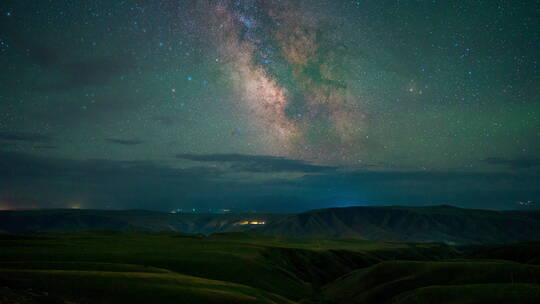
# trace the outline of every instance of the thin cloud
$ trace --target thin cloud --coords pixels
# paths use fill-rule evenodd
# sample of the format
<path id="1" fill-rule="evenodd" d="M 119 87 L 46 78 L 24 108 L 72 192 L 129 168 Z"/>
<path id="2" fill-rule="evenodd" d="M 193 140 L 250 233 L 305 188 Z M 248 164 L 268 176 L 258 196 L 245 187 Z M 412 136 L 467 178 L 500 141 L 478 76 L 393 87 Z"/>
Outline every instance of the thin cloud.
<path id="1" fill-rule="evenodd" d="M 511 159 L 507 158 L 494 157 L 490 157 L 483 160 L 485 162 L 491 165 L 500 166 L 505 166 L 510 167 L 516 169 L 520 169 L 531 168 L 540 166 L 540 158 L 527 158 L 527 157 Z"/>
<path id="2" fill-rule="evenodd" d="M 23 142 L 40 143 L 44 143 L 52 141 L 52 137 L 43 134 L 26 132 L 0 132 L 0 140 L 11 141 Z"/>
<path id="3" fill-rule="evenodd" d="M 107 142 L 116 144 L 130 146 L 143 144 L 146 141 L 138 140 L 133 140 L 119 139 L 110 138 L 106 139 Z"/>
<path id="4" fill-rule="evenodd" d="M 301 160 L 291 159 L 281 157 L 258 155 L 232 154 L 178 154 L 175 158 L 186 160 L 201 162 L 210 162 L 227 163 L 231 164 L 231 169 L 239 171 L 258 173 L 283 172 L 319 173 L 333 171 L 337 170 L 337 167 L 325 166 L 312 164 Z"/>

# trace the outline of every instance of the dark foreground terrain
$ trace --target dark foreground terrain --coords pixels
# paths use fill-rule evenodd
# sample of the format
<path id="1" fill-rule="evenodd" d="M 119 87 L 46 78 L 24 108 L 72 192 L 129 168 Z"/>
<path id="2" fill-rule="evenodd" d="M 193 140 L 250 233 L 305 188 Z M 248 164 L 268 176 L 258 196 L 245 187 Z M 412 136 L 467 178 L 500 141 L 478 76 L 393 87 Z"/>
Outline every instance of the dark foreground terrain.
<path id="1" fill-rule="evenodd" d="M 433 243 L 390 243 L 348 239 L 312 238 L 290 238 L 252 233 L 220 233 L 207 236 L 169 232 L 136 232 L 102 231 L 98 232 L 56 232 L 23 234 L 0 234 L 0 303 L 439 303 L 540 303 L 540 243 L 527 243 L 493 246 L 459 247 Z"/>

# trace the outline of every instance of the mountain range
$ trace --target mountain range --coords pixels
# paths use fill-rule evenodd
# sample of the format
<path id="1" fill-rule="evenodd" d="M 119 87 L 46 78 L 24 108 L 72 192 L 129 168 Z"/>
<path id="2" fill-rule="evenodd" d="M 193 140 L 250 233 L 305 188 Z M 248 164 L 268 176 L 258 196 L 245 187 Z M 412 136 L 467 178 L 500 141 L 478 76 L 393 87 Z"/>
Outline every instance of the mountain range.
<path id="1" fill-rule="evenodd" d="M 321 209 L 295 214 L 204 214 L 168 213 L 138 210 L 115 211 L 99 210 L 74 210 L 70 209 L 11 211 L 0 211 L 0 231 L 14 233 L 102 230 L 127 231 L 170 231 L 208 234 L 239 231 L 253 231 L 270 235 L 293 237 L 303 237 L 346 238 L 390 242 L 440 242 L 450 244 L 492 244 L 540 240 L 540 211 L 502 211 L 471 209 L 465 209 L 443 205 L 424 207 L 388 206 L 380 207 L 356 207 Z"/>

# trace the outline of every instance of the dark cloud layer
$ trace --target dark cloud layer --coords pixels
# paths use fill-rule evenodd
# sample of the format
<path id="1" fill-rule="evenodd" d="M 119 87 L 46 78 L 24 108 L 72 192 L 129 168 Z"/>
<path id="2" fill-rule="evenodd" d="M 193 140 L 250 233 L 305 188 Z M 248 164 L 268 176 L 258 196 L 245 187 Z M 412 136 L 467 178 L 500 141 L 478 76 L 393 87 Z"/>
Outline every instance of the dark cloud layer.
<path id="1" fill-rule="evenodd" d="M 90 58 L 77 61 L 61 63 L 46 66 L 51 72 L 58 71 L 62 74 L 62 80 L 49 84 L 43 84 L 39 87 L 44 90 L 68 90 L 91 86 L 100 86 L 105 85 L 112 81 L 115 77 L 120 77 L 129 74 L 135 67 L 135 62 L 128 57 L 100 57 L 96 58 Z"/>
<path id="2" fill-rule="evenodd" d="M 64 63 L 58 68 L 65 73 L 65 83 L 57 85 L 60 88 L 69 88 L 81 86 L 96 85 L 102 85 L 107 83 L 114 77 L 124 75 L 136 67 L 133 62 L 129 57 L 106 57 L 102 58 L 90 58 L 90 59 L 73 62 Z"/>
<path id="3" fill-rule="evenodd" d="M 50 145 L 39 145 L 32 147 L 35 149 L 58 149 L 59 147 L 60 146 Z"/>
<path id="4" fill-rule="evenodd" d="M 141 140 L 136 140 L 118 139 L 110 138 L 105 140 L 107 141 L 107 142 L 116 144 L 130 146 L 143 144 L 145 142 Z"/>
<path id="5" fill-rule="evenodd" d="M 36 133 L 20 132 L 0 132 L 0 140 L 11 141 L 23 142 L 38 143 L 44 143 L 52 141 L 52 137 L 48 135 L 40 134 Z"/>
<path id="6" fill-rule="evenodd" d="M 540 158 L 532 158 L 534 157 L 512 159 L 495 157 L 490 157 L 492 158 L 487 158 L 483 161 L 491 165 L 501 166 L 505 166 L 517 169 L 531 168 L 540 166 Z"/>
<path id="7" fill-rule="evenodd" d="M 237 154 L 209 155 L 179 155 L 177 160 L 188 160 L 200 163 L 196 166 L 172 167 L 166 163 L 151 161 L 116 161 L 100 159 L 78 160 L 41 157 L 20 153 L 0 152 L 0 202 L 12 208 L 39 207 L 69 207 L 74 204 L 86 208 L 139 208 L 161 210 L 176 208 L 235 208 L 239 210 L 249 210 L 287 212 L 330 206 L 334 204 L 359 202 L 403 204 L 413 202 L 417 204 L 462 204 L 466 206 L 512 208 L 511 202 L 540 196 L 540 172 L 530 172 L 526 174 L 475 172 L 425 172 L 421 171 L 403 172 L 398 171 L 384 172 L 319 167 L 291 159 Z M 273 178 L 274 172 L 303 172 L 303 176 L 291 178 Z M 234 176 L 239 170 L 260 176 L 256 179 Z M 228 167 L 217 168 L 209 164 L 217 162 L 236 164 Z M 494 192 L 493 185 L 498 185 L 498 189 Z"/>
<path id="8" fill-rule="evenodd" d="M 186 160 L 201 162 L 207 162 L 230 163 L 232 164 L 231 168 L 241 171 L 254 172 L 258 172 L 262 173 L 267 172 L 292 172 L 313 173 L 317 173 L 333 171 L 337 169 L 336 167 L 317 165 L 311 164 L 305 161 L 272 156 L 253 155 L 233 154 L 178 154 L 175 158 Z"/>
<path id="9" fill-rule="evenodd" d="M 35 62 L 40 65 L 45 66 L 52 66 L 60 62 L 61 58 L 61 53 L 58 49 L 42 44 L 32 42 L 27 44 L 28 46 L 27 50 L 30 58 Z"/>
<path id="10" fill-rule="evenodd" d="M 73 56 L 74 50 L 48 44 L 41 41 L 41 39 L 31 40 L 17 31 L 15 24 L 5 23 L 4 38 L 8 38 L 19 51 L 24 52 L 29 60 L 45 69 L 45 72 L 61 72 L 63 80 L 52 84 L 44 84 L 37 86 L 43 89 L 56 89 L 61 90 L 89 86 L 103 85 L 108 83 L 114 77 L 129 74 L 136 66 L 134 59 L 129 55 L 99 56 L 90 57 L 79 59 L 68 59 Z"/>

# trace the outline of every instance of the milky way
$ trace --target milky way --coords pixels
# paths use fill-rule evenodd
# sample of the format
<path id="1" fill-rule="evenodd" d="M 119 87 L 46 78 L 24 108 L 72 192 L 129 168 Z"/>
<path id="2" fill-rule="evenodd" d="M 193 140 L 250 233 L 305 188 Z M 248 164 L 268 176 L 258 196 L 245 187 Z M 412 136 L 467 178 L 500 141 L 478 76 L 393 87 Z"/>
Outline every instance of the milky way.
<path id="1" fill-rule="evenodd" d="M 346 49 L 339 41 L 339 35 L 335 32 L 320 34 L 320 26 L 328 27 L 331 21 L 312 11 L 305 5 L 279 1 L 246 1 L 239 3 L 235 1 L 204 2 L 204 18 L 216 43 L 220 60 L 225 62 L 224 67 L 234 83 L 238 101 L 246 117 L 257 130 L 256 136 L 263 138 L 265 153 L 309 159 L 313 161 L 334 161 L 345 158 L 352 153 L 357 157 L 362 148 L 358 136 L 362 133 L 365 116 L 360 109 L 360 101 L 349 91 L 343 71 L 338 70 L 347 58 Z M 336 46 L 328 47 L 329 42 L 335 42 Z"/>

